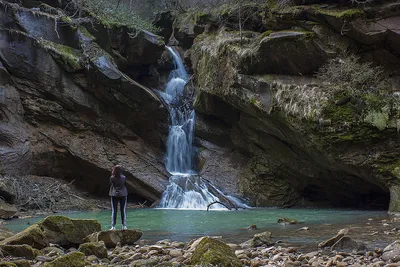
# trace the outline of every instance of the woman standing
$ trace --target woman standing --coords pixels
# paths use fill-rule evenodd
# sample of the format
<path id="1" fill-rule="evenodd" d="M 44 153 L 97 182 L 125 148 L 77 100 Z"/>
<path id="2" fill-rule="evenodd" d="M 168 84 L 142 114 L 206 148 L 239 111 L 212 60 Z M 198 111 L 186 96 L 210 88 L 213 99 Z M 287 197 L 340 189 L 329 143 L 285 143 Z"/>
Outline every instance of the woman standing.
<path id="1" fill-rule="evenodd" d="M 119 165 L 115 165 L 112 171 L 112 174 L 110 178 L 110 188 L 109 195 L 111 196 L 112 216 L 112 226 L 110 230 L 115 230 L 118 208 L 118 202 L 120 205 L 121 216 L 122 224 L 122 230 L 127 230 L 126 223 L 126 205 L 128 192 L 126 186 L 126 177 L 122 173 L 122 167 Z"/>

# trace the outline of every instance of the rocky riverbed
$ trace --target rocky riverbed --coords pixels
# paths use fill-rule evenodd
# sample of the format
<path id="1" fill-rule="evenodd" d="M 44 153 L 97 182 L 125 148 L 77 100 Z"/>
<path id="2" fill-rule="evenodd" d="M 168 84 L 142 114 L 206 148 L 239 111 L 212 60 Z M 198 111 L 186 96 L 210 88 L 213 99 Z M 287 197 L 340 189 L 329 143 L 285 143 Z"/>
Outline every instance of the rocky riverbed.
<path id="1" fill-rule="evenodd" d="M 203 237 L 185 242 L 179 242 L 172 240 L 161 240 L 150 244 L 147 240 L 141 239 L 142 233 L 139 229 L 108 231 L 101 231 L 101 225 L 95 220 L 73 220 L 63 216 L 50 216 L 36 224 L 32 225 L 22 232 L 0 241 L 1 259 L 0 266 L 100 266 L 276 266 L 400 266 L 400 249 L 398 219 L 394 218 L 388 221 L 371 221 L 369 229 L 367 223 L 363 236 L 361 228 L 344 228 L 327 240 L 322 240 L 318 245 L 305 247 L 297 247 L 279 240 L 274 234 L 267 231 L 255 234 L 252 238 L 245 242 L 239 243 L 232 242 L 222 236 Z M 371 243 L 373 239 L 383 241 L 377 247 Z M 309 231 L 304 227 L 299 227 L 298 233 Z M 371 227 L 375 228 L 375 232 L 371 232 Z M 250 231 L 256 227 L 248 227 Z"/>

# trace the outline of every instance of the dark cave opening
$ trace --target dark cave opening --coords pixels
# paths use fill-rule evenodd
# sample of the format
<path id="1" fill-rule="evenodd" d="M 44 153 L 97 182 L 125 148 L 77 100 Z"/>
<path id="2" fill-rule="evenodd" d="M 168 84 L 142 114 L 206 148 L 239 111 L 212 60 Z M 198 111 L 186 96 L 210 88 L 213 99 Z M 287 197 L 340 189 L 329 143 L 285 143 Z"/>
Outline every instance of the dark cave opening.
<path id="1" fill-rule="evenodd" d="M 377 186 L 371 187 L 367 190 L 359 191 L 356 187 L 352 188 L 352 187 L 337 189 L 333 187 L 323 187 L 319 185 L 311 184 L 303 188 L 300 194 L 305 201 L 305 203 L 317 206 L 325 206 L 335 208 L 350 208 L 370 210 L 388 210 L 390 199 L 390 192 L 382 189 Z"/>

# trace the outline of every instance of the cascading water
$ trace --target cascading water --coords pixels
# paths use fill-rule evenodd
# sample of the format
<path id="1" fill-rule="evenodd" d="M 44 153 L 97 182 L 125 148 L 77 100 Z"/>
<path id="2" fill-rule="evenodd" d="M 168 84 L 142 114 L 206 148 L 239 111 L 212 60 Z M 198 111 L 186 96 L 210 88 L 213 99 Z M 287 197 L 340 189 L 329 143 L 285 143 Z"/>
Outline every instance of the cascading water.
<path id="1" fill-rule="evenodd" d="M 223 195 L 220 191 L 213 187 L 213 194 L 210 190 L 212 186 L 207 184 L 202 181 L 201 177 L 197 175 L 193 169 L 193 139 L 194 131 L 195 113 L 192 108 L 188 108 L 185 104 L 184 90 L 185 86 L 188 81 L 188 75 L 180 57 L 172 48 L 167 47 L 173 59 L 176 68 L 171 72 L 164 92 L 159 93 L 168 105 L 171 121 L 167 143 L 166 168 L 172 175 L 170 178 L 170 183 L 163 195 L 159 207 L 163 208 L 200 209 L 207 209 L 208 204 L 216 201 L 220 201 L 215 192 Z M 223 208 L 222 205 L 216 204 L 211 208 Z"/>

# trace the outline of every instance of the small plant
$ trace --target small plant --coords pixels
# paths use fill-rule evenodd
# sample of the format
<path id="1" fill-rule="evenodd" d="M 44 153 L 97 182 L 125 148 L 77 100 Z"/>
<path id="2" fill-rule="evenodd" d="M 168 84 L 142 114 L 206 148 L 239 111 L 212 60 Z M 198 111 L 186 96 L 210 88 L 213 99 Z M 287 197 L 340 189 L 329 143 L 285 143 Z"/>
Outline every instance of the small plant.
<path id="1" fill-rule="evenodd" d="M 325 65 L 320 68 L 316 76 L 323 81 L 348 89 L 353 96 L 362 93 L 366 93 L 369 91 L 377 91 L 380 83 L 383 81 L 384 77 L 382 68 L 377 66 L 372 66 L 372 63 L 360 63 L 358 57 L 351 55 L 348 56 L 332 59 Z"/>

